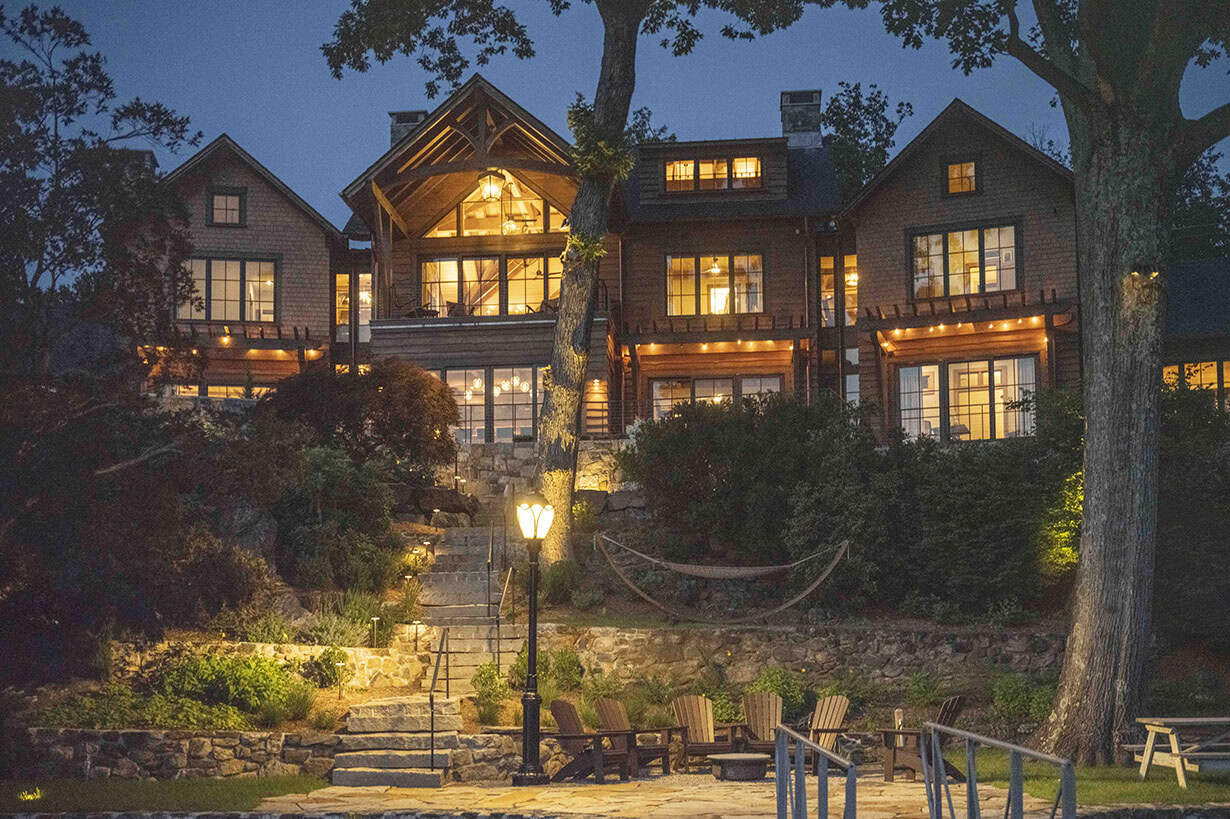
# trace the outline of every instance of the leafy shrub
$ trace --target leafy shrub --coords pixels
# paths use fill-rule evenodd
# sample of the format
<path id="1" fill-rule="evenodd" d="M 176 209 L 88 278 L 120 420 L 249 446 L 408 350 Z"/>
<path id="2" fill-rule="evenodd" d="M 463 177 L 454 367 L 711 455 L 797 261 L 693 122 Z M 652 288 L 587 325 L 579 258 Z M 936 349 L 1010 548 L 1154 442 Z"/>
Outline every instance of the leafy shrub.
<path id="1" fill-rule="evenodd" d="M 817 697 L 821 698 L 832 695 L 844 695 L 850 702 L 850 710 L 852 714 L 857 714 L 865 709 L 879 698 L 883 691 L 882 687 L 869 679 L 851 671 L 837 675 L 816 691 Z"/>
<path id="2" fill-rule="evenodd" d="M 578 691 L 581 687 L 581 683 L 585 672 L 576 651 L 570 647 L 564 646 L 552 653 L 550 668 L 551 679 L 562 691 Z"/>
<path id="3" fill-rule="evenodd" d="M 253 726 L 248 717 L 235 707 L 228 705 L 209 705 L 192 698 L 161 693 L 141 694 L 126 686 L 112 685 L 95 694 L 79 694 L 55 705 L 46 707 L 25 715 L 24 721 L 31 726 L 62 728 L 118 729 L 141 728 L 209 730 L 248 730 Z"/>
<path id="4" fill-rule="evenodd" d="M 991 686 L 992 702 L 992 710 L 997 718 L 1009 724 L 1014 728 L 1022 722 L 1041 723 L 1049 715 L 1055 692 L 1054 686 L 1046 683 L 1033 680 L 1022 674 L 1004 674 L 994 679 Z"/>
<path id="5" fill-rule="evenodd" d="M 220 613 L 211 623 L 211 627 L 220 630 L 230 639 L 249 642 L 268 643 L 287 643 L 295 638 L 295 628 L 283 614 L 275 610 L 251 608 L 236 610 L 227 610 Z"/>
<path id="6" fill-rule="evenodd" d="M 503 701 L 513 696 L 513 691 L 508 682 L 499 672 L 494 662 L 488 662 L 479 666 L 470 681 L 474 689 L 479 723 L 490 725 L 498 723 L 500 714 L 500 708 Z"/>
<path id="7" fill-rule="evenodd" d="M 262 657 L 237 657 L 210 655 L 188 655 L 173 660 L 159 672 L 155 681 L 155 690 L 166 695 L 196 699 L 205 703 L 231 705 L 252 714 L 269 704 L 284 704 L 294 678 L 288 671 L 272 660 Z"/>
<path id="8" fill-rule="evenodd" d="M 508 682 L 514 689 L 522 689 L 526 681 L 528 670 L 528 645 L 522 645 L 508 671 Z M 540 683 L 551 676 L 551 657 L 547 650 L 539 649 L 536 658 L 537 674 Z"/>
<path id="9" fill-rule="evenodd" d="M 301 670 L 302 675 L 307 679 L 313 682 L 320 688 L 332 688 L 344 682 L 348 676 L 348 654 L 338 646 L 329 646 L 319 654 L 305 662 Z"/>
<path id="10" fill-rule="evenodd" d="M 324 612 L 318 615 L 317 621 L 302 632 L 301 636 L 307 643 L 318 645 L 348 646 L 352 647 L 366 645 L 369 625 L 350 620 L 335 612 Z"/>
<path id="11" fill-rule="evenodd" d="M 906 678 L 905 700 L 907 705 L 918 708 L 930 707 L 940 704 L 943 699 L 943 694 L 937 681 L 933 676 L 925 672 L 915 672 Z"/>
<path id="12" fill-rule="evenodd" d="M 601 588 L 594 588 L 592 589 L 574 589 L 570 594 L 569 598 L 573 607 L 582 611 L 586 611 L 601 605 L 605 602 L 605 594 Z"/>
<path id="13" fill-rule="evenodd" d="M 308 722 L 313 729 L 319 731 L 331 732 L 336 730 L 339 724 L 341 717 L 341 711 L 334 709 L 320 709 L 313 712 Z"/>
<path id="14" fill-rule="evenodd" d="M 729 691 L 721 690 L 707 693 L 713 705 L 713 715 L 715 722 L 733 723 L 740 722 L 743 718 L 741 700 Z"/>
<path id="15" fill-rule="evenodd" d="M 541 598 L 544 603 L 555 605 L 561 604 L 568 601 L 572 592 L 579 584 L 582 574 L 579 565 L 569 559 L 550 564 L 542 571 Z"/>
<path id="16" fill-rule="evenodd" d="M 782 700 L 784 718 L 789 721 L 794 720 L 803 710 L 805 699 L 805 687 L 800 676 L 789 669 L 781 667 L 765 668 L 747 687 L 746 691 L 766 691 L 776 693 Z"/>
<path id="17" fill-rule="evenodd" d="M 289 720 L 303 720 L 307 718 L 315 703 L 316 697 L 316 690 L 310 682 L 305 679 L 294 681 L 288 690 L 284 702 Z"/>
<path id="18" fill-rule="evenodd" d="M 585 675 L 581 685 L 582 697 L 584 701 L 594 702 L 602 698 L 619 698 L 624 690 L 624 684 L 616 675 L 596 672 Z"/>
<path id="19" fill-rule="evenodd" d="M 597 528 L 597 520 L 598 512 L 593 503 L 586 499 L 581 499 L 574 502 L 572 511 L 573 521 L 573 531 L 580 533 L 593 533 Z"/>

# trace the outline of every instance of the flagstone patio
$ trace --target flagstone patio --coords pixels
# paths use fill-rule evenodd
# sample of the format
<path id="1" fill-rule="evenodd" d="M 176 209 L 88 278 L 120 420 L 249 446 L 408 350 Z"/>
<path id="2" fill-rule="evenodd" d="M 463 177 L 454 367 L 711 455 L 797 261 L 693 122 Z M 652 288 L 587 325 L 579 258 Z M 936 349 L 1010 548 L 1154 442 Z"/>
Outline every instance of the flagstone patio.
<path id="1" fill-rule="evenodd" d="M 647 819 L 651 817 L 687 817 L 691 819 L 776 817 L 775 786 L 772 776 L 762 782 L 721 782 L 706 774 L 674 774 L 625 782 L 556 784 L 539 787 L 456 784 L 437 789 L 327 787 L 307 794 L 278 796 L 263 801 L 256 810 L 263 812 L 288 813 L 372 814 L 404 811 L 465 812 L 469 815 L 598 817 L 628 819 Z M 877 772 L 859 778 L 857 806 L 858 819 L 921 819 L 927 816 L 922 782 L 885 782 Z M 984 816 L 1004 815 L 1005 790 L 980 785 L 979 794 Z M 845 778 L 834 777 L 829 780 L 830 814 L 839 816 L 844 800 Z M 1049 817 L 1051 803 L 1025 796 L 1026 812 Z M 964 815 L 965 786 L 951 785 L 957 815 Z M 809 814 L 816 810 L 817 779 L 808 776 Z"/>

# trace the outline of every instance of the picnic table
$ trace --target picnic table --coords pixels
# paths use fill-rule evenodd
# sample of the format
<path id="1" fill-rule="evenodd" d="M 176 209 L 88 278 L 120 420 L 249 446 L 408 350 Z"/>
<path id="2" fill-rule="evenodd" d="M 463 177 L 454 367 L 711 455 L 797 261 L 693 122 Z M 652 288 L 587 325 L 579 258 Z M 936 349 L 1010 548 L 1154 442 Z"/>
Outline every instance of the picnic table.
<path id="1" fill-rule="evenodd" d="M 1230 771 L 1230 717 L 1139 717 L 1136 721 L 1144 726 L 1148 734 L 1144 746 L 1125 746 L 1135 752 L 1134 760 L 1140 762 L 1139 776 L 1143 780 L 1146 776 L 1152 763 L 1173 766 L 1180 788 L 1187 788 L 1186 771 Z M 1159 750 L 1157 746 L 1159 738 L 1166 738 L 1169 750 Z M 1186 736 L 1186 741 L 1180 735 L 1180 731 Z"/>

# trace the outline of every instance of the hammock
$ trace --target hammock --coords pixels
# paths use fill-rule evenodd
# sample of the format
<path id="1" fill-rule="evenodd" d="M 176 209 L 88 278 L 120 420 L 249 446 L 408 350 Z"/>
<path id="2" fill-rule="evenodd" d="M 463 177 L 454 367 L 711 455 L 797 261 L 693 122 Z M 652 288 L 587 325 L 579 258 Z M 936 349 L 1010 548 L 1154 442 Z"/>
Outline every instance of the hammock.
<path id="1" fill-rule="evenodd" d="M 768 566 L 710 566 L 676 563 L 667 561 L 645 554 L 601 534 L 601 537 L 612 544 L 645 560 L 668 568 L 678 573 L 709 579 L 738 579 L 753 578 L 784 571 L 797 567 L 820 556 L 819 552 L 788 564 Z"/>
<path id="2" fill-rule="evenodd" d="M 842 541 L 836 553 L 817 578 L 795 596 L 770 610 L 746 616 L 717 620 L 684 613 L 655 599 L 634 584 L 613 559 L 605 546 L 604 541 L 637 555 L 652 562 L 669 567 L 682 566 L 689 570 L 682 573 L 702 577 L 719 578 L 760 576 L 794 567 L 818 557 L 820 552 L 790 564 L 766 567 L 710 567 L 687 564 L 675 564 L 645 555 L 602 534 L 596 532 L 594 542 L 620 580 L 640 597 L 660 610 L 677 619 L 697 621 L 718 625 L 737 624 L 771 616 L 794 605 L 815 591 L 832 573 L 841 559 L 848 553 L 849 541 Z M 739 571 L 751 571 L 755 574 L 721 574 L 730 570 Z M 701 573 L 702 570 L 713 573 Z"/>

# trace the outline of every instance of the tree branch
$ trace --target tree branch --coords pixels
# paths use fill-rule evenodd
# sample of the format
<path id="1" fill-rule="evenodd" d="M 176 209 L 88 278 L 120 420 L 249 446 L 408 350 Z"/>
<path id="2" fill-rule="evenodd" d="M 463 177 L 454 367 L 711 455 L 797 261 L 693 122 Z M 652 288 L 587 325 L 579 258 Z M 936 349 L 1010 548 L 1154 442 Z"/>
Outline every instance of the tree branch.
<path id="1" fill-rule="evenodd" d="M 1024 41 L 1020 35 L 1020 24 L 1014 7 L 1010 6 L 1007 11 L 1009 23 L 1009 35 L 1006 46 L 1007 53 L 1014 57 L 1036 75 L 1048 83 L 1058 92 L 1083 108 L 1089 108 L 1094 101 L 1091 91 L 1075 77 L 1062 69 L 1053 61 L 1044 56 Z"/>
<path id="2" fill-rule="evenodd" d="M 1187 164 L 1205 150 L 1230 134 L 1230 103 L 1226 103 L 1194 120 L 1185 119 L 1179 137 L 1179 149 L 1183 155 L 1180 159 L 1187 158 Z"/>
<path id="3" fill-rule="evenodd" d="M 99 477 L 115 473 L 149 461 L 162 455 L 178 452 L 178 448 L 172 444 L 169 444 L 153 448 L 133 458 L 94 470 L 94 476 Z"/>

